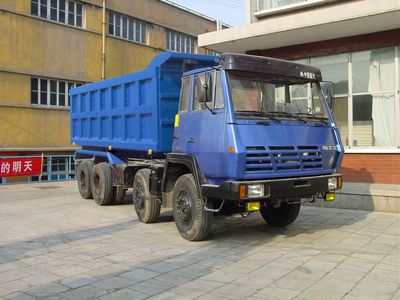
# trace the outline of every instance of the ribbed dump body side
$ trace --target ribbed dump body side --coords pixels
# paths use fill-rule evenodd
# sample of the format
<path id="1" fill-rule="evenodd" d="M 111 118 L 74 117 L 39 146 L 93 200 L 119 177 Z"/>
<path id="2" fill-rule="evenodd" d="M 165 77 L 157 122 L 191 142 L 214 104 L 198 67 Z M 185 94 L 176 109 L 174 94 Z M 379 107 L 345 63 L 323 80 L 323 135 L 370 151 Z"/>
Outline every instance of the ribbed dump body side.
<path id="1" fill-rule="evenodd" d="M 218 64 L 217 57 L 202 55 L 166 52 L 155 57 L 145 70 L 102 81 L 72 89 L 70 93 L 71 113 L 71 142 L 81 146 L 105 148 L 111 146 L 115 149 L 139 151 L 146 151 L 151 148 L 154 152 L 171 152 L 174 117 L 178 110 L 182 74 L 186 71 Z"/>

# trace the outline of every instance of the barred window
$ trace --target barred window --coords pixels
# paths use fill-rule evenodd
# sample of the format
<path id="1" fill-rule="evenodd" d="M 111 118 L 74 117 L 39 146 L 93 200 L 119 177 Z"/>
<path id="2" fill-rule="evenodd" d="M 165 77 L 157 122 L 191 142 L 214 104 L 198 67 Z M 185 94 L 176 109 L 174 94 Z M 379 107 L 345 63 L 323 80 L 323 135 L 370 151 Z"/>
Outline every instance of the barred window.
<path id="1" fill-rule="evenodd" d="M 82 3 L 76 1 L 68 0 L 31 0 L 31 15 L 37 16 L 43 18 L 62 23 L 78 27 L 82 27 L 83 21 L 83 15 L 84 7 Z"/>
<path id="2" fill-rule="evenodd" d="M 53 79 L 48 79 L 31 77 L 31 104 L 48 106 L 55 107 L 70 107 L 69 94 L 69 90 L 74 87 L 80 86 L 83 84 L 79 82 L 71 82 Z"/>
<path id="3" fill-rule="evenodd" d="M 108 33 L 113 36 L 140 43 L 147 44 L 147 26 L 146 22 L 111 12 L 109 12 L 108 19 Z"/>
<path id="4" fill-rule="evenodd" d="M 167 31 L 167 49 L 172 51 L 179 52 L 191 53 L 195 53 L 195 38 L 191 36 L 181 33 L 173 31 Z"/>

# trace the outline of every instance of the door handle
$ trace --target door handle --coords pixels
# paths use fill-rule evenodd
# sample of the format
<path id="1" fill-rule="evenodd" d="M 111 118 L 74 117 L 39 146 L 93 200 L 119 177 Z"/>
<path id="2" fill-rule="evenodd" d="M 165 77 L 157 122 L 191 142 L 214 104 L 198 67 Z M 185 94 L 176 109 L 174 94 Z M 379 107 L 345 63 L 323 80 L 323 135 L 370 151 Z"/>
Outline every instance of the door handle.
<path id="1" fill-rule="evenodd" d="M 195 142 L 193 138 L 189 138 L 185 141 L 188 143 L 194 143 Z"/>

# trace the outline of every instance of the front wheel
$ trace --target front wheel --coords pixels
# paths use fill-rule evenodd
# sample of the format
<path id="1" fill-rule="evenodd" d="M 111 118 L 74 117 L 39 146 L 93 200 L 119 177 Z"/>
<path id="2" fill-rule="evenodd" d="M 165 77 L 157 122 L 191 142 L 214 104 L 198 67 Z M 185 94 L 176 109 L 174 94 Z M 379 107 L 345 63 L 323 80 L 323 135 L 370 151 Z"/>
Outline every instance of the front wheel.
<path id="1" fill-rule="evenodd" d="M 175 185 L 173 193 L 173 213 L 175 222 L 178 230 L 182 237 L 190 241 L 195 241 L 204 240 L 208 235 L 211 229 L 213 213 L 205 210 L 204 207 L 204 201 L 198 197 L 198 190 L 194 178 L 192 174 L 186 174 L 180 177 L 179 177 Z"/>
<path id="2" fill-rule="evenodd" d="M 283 202 L 277 209 L 272 206 L 261 206 L 260 212 L 266 223 L 272 226 L 279 227 L 283 227 L 287 226 L 295 221 L 299 214 L 301 203 L 290 204 Z"/>

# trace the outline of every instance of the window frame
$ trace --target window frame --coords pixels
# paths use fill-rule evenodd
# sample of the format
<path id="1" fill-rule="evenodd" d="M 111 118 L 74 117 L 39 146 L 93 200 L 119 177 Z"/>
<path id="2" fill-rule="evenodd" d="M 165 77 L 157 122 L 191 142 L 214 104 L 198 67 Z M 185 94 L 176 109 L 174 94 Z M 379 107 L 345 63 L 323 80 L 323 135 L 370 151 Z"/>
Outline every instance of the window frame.
<path id="1" fill-rule="evenodd" d="M 191 112 L 201 112 L 207 110 L 208 110 L 204 103 L 202 108 L 200 108 L 202 102 L 199 102 L 199 109 L 195 108 L 195 102 L 196 82 L 196 78 L 201 76 L 205 76 L 207 73 L 211 75 L 212 85 L 212 101 L 211 101 L 207 103 L 211 103 L 211 105 L 207 104 L 208 107 L 214 110 L 224 109 L 225 105 L 225 101 L 224 94 L 222 87 L 222 83 L 221 72 L 220 70 L 214 70 L 209 70 L 208 71 L 199 73 L 192 76 L 192 88 L 193 86 L 191 93 L 191 102 L 189 106 Z M 216 105 L 217 83 L 217 77 L 219 78 L 221 86 L 222 106 L 217 107 Z"/>
<path id="2" fill-rule="evenodd" d="M 80 86 L 85 83 L 75 81 L 63 80 L 51 78 L 37 77 L 31 76 L 30 86 L 31 96 L 30 104 L 35 107 L 57 108 L 66 109 L 70 109 L 69 92 L 70 88 Z M 52 82 L 56 82 L 55 90 L 55 94 L 52 90 L 51 86 Z M 56 98 L 56 104 L 52 104 L 51 100 L 54 93 Z M 64 105 L 60 105 L 60 96 L 64 96 Z M 37 94 L 37 103 L 33 103 L 33 95 Z M 37 89 L 33 90 L 33 82 L 36 81 L 37 85 Z M 42 94 L 45 95 L 45 104 L 42 100 Z M 59 87 L 64 83 L 64 91 Z"/>
<path id="3" fill-rule="evenodd" d="M 395 145 L 391 146 L 361 146 L 353 145 L 354 135 L 354 122 L 358 122 L 354 120 L 354 97 L 371 94 L 368 92 L 353 92 L 354 89 L 353 84 L 353 63 L 352 56 L 357 53 L 366 51 L 367 50 L 350 52 L 345 52 L 348 58 L 347 62 L 348 74 L 348 94 L 334 94 L 335 98 L 347 98 L 347 130 L 348 146 L 343 142 L 345 152 L 352 153 L 400 153 L 400 95 L 398 92 L 400 89 L 400 45 L 396 45 L 389 47 L 382 47 L 385 48 L 394 48 L 394 83 L 395 81 L 394 91 L 380 91 L 379 93 L 383 95 L 388 94 L 394 95 L 395 109 L 395 126 L 394 130 L 395 140 Z M 303 58 L 302 60 L 309 64 L 312 58 Z M 379 48 L 367 49 L 370 50 L 380 49 Z"/>
<path id="4" fill-rule="evenodd" d="M 85 7 L 84 3 L 79 1 L 73 0 L 31 0 L 31 15 L 39 18 L 73 27 L 80 28 L 84 28 L 85 12 Z M 71 11 L 73 19 L 71 24 L 70 22 L 70 17 Z M 62 10 L 60 3 L 65 4 Z M 78 8 L 79 8 L 80 12 L 78 15 Z M 56 19 L 54 19 L 54 12 L 55 16 Z M 56 6 L 53 4 L 56 3 Z"/>
<path id="5" fill-rule="evenodd" d="M 118 38 L 132 42 L 147 45 L 148 43 L 148 29 L 147 22 L 143 21 L 139 19 L 135 18 L 112 11 L 108 11 L 108 18 L 107 22 L 108 26 L 108 35 L 113 37 Z"/>
<path id="6" fill-rule="evenodd" d="M 167 38 L 167 42 L 166 49 L 170 51 L 176 52 L 191 53 L 197 53 L 197 50 L 195 46 L 196 42 L 196 38 L 190 35 L 172 30 L 168 29 L 166 31 Z"/>
<path id="7" fill-rule="evenodd" d="M 261 0 L 257 0 L 256 5 L 256 10 L 257 11 L 253 12 L 255 17 L 260 18 L 272 15 L 274 14 L 283 13 L 289 12 L 301 9 L 309 8 L 311 7 L 325 4 L 329 2 L 336 1 L 340 1 L 338 0 L 303 0 L 296 3 L 287 4 L 269 8 L 263 8 L 261 4 Z"/>

